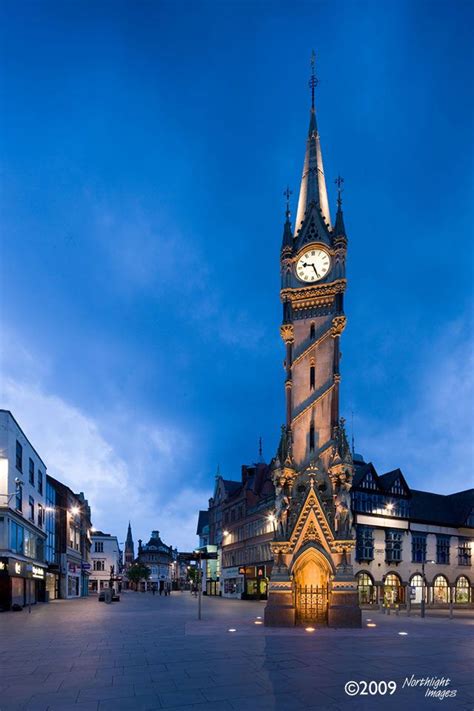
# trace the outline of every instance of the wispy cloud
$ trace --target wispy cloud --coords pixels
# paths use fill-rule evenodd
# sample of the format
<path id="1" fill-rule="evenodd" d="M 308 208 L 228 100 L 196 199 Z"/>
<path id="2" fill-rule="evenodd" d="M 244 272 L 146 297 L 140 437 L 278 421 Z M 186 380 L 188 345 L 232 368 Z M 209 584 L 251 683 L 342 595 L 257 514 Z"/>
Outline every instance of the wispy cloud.
<path id="1" fill-rule="evenodd" d="M 406 395 L 400 393 L 401 407 L 396 403 L 396 411 L 403 413 L 395 419 L 391 416 L 391 402 L 386 402 L 386 416 L 374 418 L 368 417 L 360 418 L 357 423 L 359 446 L 366 459 L 371 459 L 381 472 L 400 467 L 404 472 L 410 486 L 448 494 L 474 486 L 474 435 L 472 409 L 474 399 L 473 376 L 473 346 L 469 331 L 464 321 L 454 323 L 433 341 L 429 350 L 413 369 L 412 376 L 413 389 Z"/>
<path id="2" fill-rule="evenodd" d="M 203 258 L 198 246 L 200 239 L 193 239 L 191 235 L 183 235 L 179 228 L 168 219 L 164 210 L 161 217 L 150 217 L 137 201 L 130 201 L 118 210 L 104 203 L 96 203 L 93 210 L 95 239 L 102 245 L 108 261 L 117 276 L 117 283 L 121 290 L 146 291 L 153 298 L 161 300 L 168 298 L 178 317 L 195 325 L 205 338 L 211 337 L 228 345 L 248 349 L 258 348 L 265 338 L 265 329 L 262 323 L 255 320 L 253 315 L 240 307 L 223 303 L 224 299 L 208 259 Z"/>
<path id="3" fill-rule="evenodd" d="M 195 544 L 196 511 L 207 503 L 208 491 L 192 485 L 189 474 L 193 469 L 189 458 L 192 448 L 192 438 L 189 432 L 181 432 L 159 424 L 139 422 L 133 412 L 102 428 L 99 421 L 57 395 L 45 392 L 40 384 L 6 376 L 2 383 L 2 406 L 11 410 L 33 444 L 45 461 L 49 473 L 65 483 L 75 491 L 83 491 L 91 506 L 94 525 L 123 539 L 130 518 L 134 527 L 135 538 L 147 538 L 152 529 L 159 529 L 165 542 L 184 550 Z M 182 442 L 189 442 L 188 447 L 183 447 Z M 114 431 L 113 441 L 109 435 Z"/>

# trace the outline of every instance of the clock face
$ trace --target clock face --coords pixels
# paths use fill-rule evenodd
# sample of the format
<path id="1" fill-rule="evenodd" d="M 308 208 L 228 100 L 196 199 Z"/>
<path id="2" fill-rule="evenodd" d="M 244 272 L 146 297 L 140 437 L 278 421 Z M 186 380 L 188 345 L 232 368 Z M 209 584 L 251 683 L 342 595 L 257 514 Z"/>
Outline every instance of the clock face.
<path id="1" fill-rule="evenodd" d="M 324 250 L 320 248 L 315 248 L 313 249 L 308 249 L 298 260 L 296 266 L 296 275 L 301 281 L 308 282 L 313 282 L 318 281 L 325 277 L 329 271 L 331 263 L 329 254 Z"/>

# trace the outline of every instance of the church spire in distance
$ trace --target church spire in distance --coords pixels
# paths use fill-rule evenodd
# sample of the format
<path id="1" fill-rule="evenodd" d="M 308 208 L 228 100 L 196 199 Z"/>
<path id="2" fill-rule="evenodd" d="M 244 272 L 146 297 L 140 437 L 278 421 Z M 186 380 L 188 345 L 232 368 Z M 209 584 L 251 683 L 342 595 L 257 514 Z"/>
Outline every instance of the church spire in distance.
<path id="1" fill-rule="evenodd" d="M 331 221 L 323 164 L 319 133 L 317 125 L 315 103 L 315 89 L 318 83 L 315 71 L 315 54 L 313 50 L 311 60 L 311 76 L 309 83 L 311 90 L 311 99 L 310 120 L 307 141 L 306 150 L 295 225 L 295 236 L 299 230 L 312 205 L 316 206 L 320 211 L 325 223 L 330 227 Z"/>

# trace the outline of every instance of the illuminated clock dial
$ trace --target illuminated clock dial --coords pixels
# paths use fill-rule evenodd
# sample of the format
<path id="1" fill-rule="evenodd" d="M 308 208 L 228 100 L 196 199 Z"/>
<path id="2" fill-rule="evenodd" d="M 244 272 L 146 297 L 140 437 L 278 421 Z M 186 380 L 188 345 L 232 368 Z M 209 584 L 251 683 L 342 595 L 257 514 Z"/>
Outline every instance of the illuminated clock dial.
<path id="1" fill-rule="evenodd" d="M 298 260 L 296 266 L 296 275 L 301 281 L 308 282 L 313 282 L 318 281 L 325 277 L 329 271 L 331 263 L 329 254 L 324 250 L 320 248 L 315 248 L 313 249 L 308 249 Z"/>

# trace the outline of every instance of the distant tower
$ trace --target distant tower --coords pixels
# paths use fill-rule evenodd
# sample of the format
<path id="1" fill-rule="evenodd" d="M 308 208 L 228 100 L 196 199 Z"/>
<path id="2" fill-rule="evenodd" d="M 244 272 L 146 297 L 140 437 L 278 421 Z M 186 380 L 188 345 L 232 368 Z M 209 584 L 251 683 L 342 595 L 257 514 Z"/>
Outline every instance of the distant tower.
<path id="1" fill-rule="evenodd" d="M 134 554 L 134 544 L 132 536 L 131 526 L 130 522 L 129 522 L 126 540 L 125 545 L 124 557 L 125 569 L 128 569 L 133 563 L 135 557 Z"/>

